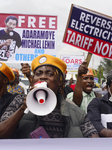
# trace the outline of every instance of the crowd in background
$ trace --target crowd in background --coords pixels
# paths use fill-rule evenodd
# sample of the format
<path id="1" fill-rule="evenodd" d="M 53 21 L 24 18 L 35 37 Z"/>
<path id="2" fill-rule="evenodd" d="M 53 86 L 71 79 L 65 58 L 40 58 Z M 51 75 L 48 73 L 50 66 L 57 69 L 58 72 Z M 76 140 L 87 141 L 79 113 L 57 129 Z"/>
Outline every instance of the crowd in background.
<path id="1" fill-rule="evenodd" d="M 57 101 L 55 108 L 47 114 L 40 116 L 29 111 L 25 113 L 27 107 L 26 102 L 27 94 L 25 94 L 23 87 L 19 85 L 19 73 L 17 69 L 8 67 L 5 63 L 0 62 L 0 79 L 1 83 L 0 90 L 0 138 L 13 138 L 17 139 L 24 138 L 31 138 L 31 133 L 41 126 L 44 128 L 50 138 L 77 137 L 112 137 L 112 84 L 112 69 L 107 74 L 107 78 L 105 82 L 101 86 L 102 91 L 95 91 L 94 77 L 92 69 L 86 67 L 86 60 L 79 66 L 78 71 L 76 83 L 73 82 L 73 78 L 72 77 L 67 85 L 66 82 L 67 66 L 60 58 L 45 54 L 44 54 L 35 58 L 32 62 L 31 66 L 26 63 L 21 64 L 21 70 L 24 75 L 28 78 L 30 86 L 29 87 L 31 91 L 35 88 L 35 83 L 40 82 L 46 82 L 48 88 L 52 90 L 56 97 Z M 30 73 L 32 69 L 33 74 Z"/>

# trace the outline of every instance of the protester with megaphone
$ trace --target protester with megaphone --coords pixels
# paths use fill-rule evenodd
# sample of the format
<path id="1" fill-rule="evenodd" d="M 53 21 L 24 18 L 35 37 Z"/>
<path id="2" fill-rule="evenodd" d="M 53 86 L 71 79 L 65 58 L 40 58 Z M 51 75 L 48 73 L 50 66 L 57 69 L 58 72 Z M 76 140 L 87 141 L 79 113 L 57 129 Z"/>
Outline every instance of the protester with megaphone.
<path id="1" fill-rule="evenodd" d="M 54 138 L 73 137 L 98 137 L 97 131 L 96 130 L 87 117 L 83 110 L 82 110 L 77 106 L 74 104 L 72 104 L 66 100 L 63 96 L 64 81 L 63 74 L 65 71 L 67 66 L 66 65 L 61 59 L 50 55 L 44 54 L 42 54 L 34 59 L 32 62 L 31 67 L 34 75 L 33 76 L 33 83 L 41 82 L 45 81 L 47 83 L 47 87 L 55 93 L 57 101 L 56 106 L 53 111 L 48 114 L 42 115 L 34 114 L 30 111 L 26 114 L 22 118 L 19 123 L 18 128 L 15 133 L 15 138 L 31 138 L 30 136 L 32 132 L 40 126 L 44 127 L 45 131 L 46 131 L 50 138 Z M 49 96 L 52 101 L 54 101 L 54 97 L 50 96 L 48 91 L 48 98 Z M 51 107 L 51 104 L 48 105 L 47 108 Z M 33 93 L 31 97 L 33 99 Z M 45 109 L 45 107 L 42 108 Z M 33 104 L 33 100 L 32 101 Z"/>

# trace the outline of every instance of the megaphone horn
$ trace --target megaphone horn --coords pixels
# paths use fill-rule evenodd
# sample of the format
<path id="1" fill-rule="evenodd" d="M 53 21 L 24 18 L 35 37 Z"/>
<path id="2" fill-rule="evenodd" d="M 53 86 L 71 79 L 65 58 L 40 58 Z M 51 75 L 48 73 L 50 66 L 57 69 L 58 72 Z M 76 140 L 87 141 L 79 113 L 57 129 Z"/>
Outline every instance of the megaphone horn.
<path id="1" fill-rule="evenodd" d="M 25 112 L 25 113 L 29 113 L 27 112 L 30 111 L 34 114 L 39 116 L 43 116 L 48 114 L 52 112 L 56 106 L 57 102 L 57 99 L 55 94 L 51 89 L 47 87 L 47 83 L 45 82 L 41 82 L 43 83 L 36 84 L 37 86 L 29 92 L 26 98 L 26 103 L 28 108 Z"/>

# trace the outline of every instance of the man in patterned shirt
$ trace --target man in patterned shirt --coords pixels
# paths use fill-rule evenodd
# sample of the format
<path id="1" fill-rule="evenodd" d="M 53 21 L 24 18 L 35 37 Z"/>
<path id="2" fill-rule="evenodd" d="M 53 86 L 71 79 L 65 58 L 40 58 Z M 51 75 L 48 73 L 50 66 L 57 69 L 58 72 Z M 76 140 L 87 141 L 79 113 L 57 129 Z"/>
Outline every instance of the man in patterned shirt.
<path id="1" fill-rule="evenodd" d="M 18 85 L 19 79 L 19 73 L 17 69 L 13 68 L 10 69 L 13 71 L 13 72 L 15 76 L 15 79 L 12 81 L 10 81 L 7 87 L 8 92 L 12 93 L 13 94 L 17 93 L 20 94 L 24 94 L 24 88 L 22 86 Z"/>

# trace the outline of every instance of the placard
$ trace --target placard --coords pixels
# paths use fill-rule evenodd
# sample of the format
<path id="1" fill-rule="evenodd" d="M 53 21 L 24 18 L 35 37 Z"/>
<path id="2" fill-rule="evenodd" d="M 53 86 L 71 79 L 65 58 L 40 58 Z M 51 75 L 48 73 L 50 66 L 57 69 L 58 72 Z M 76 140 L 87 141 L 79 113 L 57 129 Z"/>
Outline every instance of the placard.
<path id="1" fill-rule="evenodd" d="M 84 55 L 73 55 L 75 56 L 69 55 L 61 55 L 61 59 L 66 63 L 67 67 L 67 73 L 70 74 L 77 74 L 78 73 L 78 69 L 80 65 L 81 65 L 84 60 Z"/>
<path id="2" fill-rule="evenodd" d="M 63 41 L 63 42 L 86 51 L 90 53 L 95 54 L 102 57 L 112 59 L 112 21 L 112 17 L 107 16 L 91 10 L 78 6 L 72 4 L 69 17 L 64 36 Z"/>
<path id="3" fill-rule="evenodd" d="M 1 13 L 0 16 L 0 61 L 15 62 L 20 63 L 18 62 L 23 62 L 23 63 L 27 62 L 31 62 L 33 59 L 39 55 L 44 54 L 48 54 L 56 56 L 56 42 L 57 22 L 57 16 L 36 15 L 16 14 L 5 14 Z"/>

